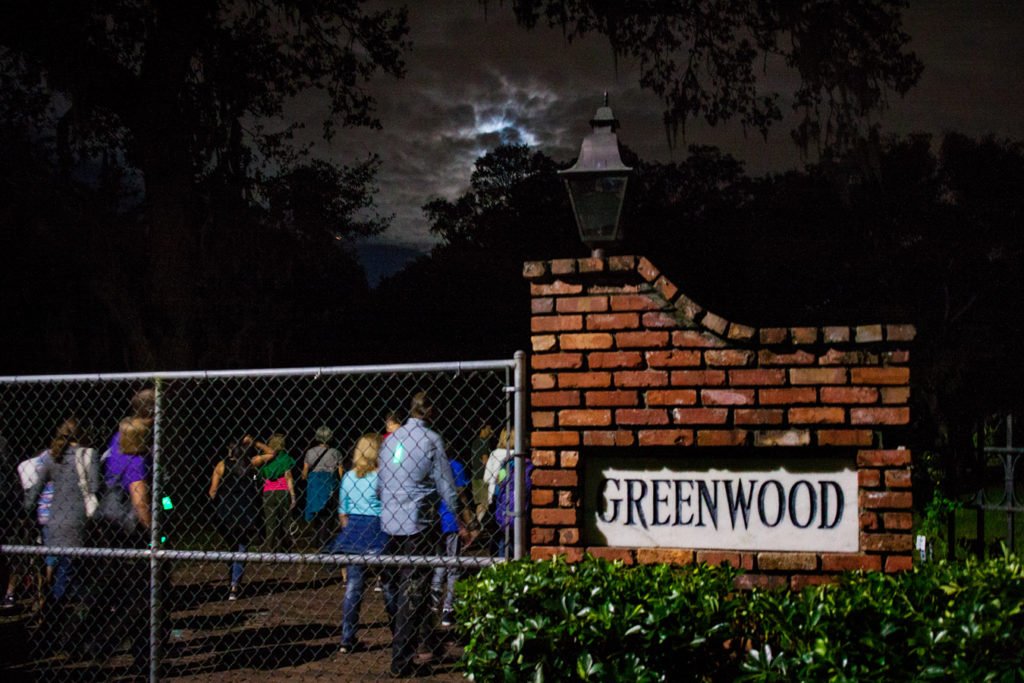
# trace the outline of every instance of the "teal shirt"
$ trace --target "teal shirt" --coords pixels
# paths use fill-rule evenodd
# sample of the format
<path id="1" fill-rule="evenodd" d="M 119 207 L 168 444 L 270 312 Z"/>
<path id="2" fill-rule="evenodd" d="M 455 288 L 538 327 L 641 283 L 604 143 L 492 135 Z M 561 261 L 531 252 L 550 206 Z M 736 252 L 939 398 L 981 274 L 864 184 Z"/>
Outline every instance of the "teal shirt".
<path id="1" fill-rule="evenodd" d="M 377 484 L 378 476 L 377 472 L 372 472 L 361 478 L 357 478 L 354 471 L 350 470 L 344 474 L 340 486 L 339 513 L 349 515 L 363 515 L 379 517 L 381 513 L 381 504 L 377 494 Z"/>

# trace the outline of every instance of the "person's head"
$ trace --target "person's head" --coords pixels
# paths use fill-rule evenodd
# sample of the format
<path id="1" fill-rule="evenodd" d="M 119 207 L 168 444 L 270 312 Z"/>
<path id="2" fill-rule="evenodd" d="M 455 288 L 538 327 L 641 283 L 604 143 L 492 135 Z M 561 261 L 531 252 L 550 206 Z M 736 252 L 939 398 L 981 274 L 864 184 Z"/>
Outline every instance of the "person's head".
<path id="1" fill-rule="evenodd" d="M 359 438 L 354 448 L 353 455 L 353 469 L 357 478 L 362 478 L 377 469 L 378 465 L 378 456 L 381 443 L 381 438 L 378 434 L 372 433 L 368 433 Z"/>
<path id="2" fill-rule="evenodd" d="M 285 435 L 280 433 L 275 433 L 267 440 L 267 446 L 276 453 L 277 452 L 283 450 L 285 447 Z"/>
<path id="3" fill-rule="evenodd" d="M 146 451 L 150 428 L 149 421 L 144 418 L 132 417 L 134 418 L 126 418 L 121 421 L 119 427 L 119 443 L 121 452 L 125 454 L 138 455 Z"/>
<path id="4" fill-rule="evenodd" d="M 328 426 L 322 426 L 315 431 L 315 439 L 318 444 L 328 445 L 333 437 L 333 432 Z"/>
<path id="5" fill-rule="evenodd" d="M 401 422 L 396 412 L 390 410 L 385 416 L 385 431 L 390 434 L 395 431 L 401 426 Z"/>
<path id="6" fill-rule="evenodd" d="M 155 415 L 155 391 L 150 388 L 146 388 L 139 391 L 134 394 L 130 403 L 131 417 L 143 419 L 152 422 Z"/>
<path id="7" fill-rule="evenodd" d="M 433 402 L 424 390 L 415 394 L 412 398 L 410 406 L 410 417 L 423 420 L 429 420 L 433 416 L 434 410 Z"/>
<path id="8" fill-rule="evenodd" d="M 232 440 L 227 444 L 225 458 L 230 461 L 235 461 L 241 458 L 245 452 L 245 448 L 240 441 Z"/>
<path id="9" fill-rule="evenodd" d="M 50 450 L 51 456 L 55 461 L 60 462 L 65 451 L 70 444 L 82 441 L 82 432 L 80 424 L 77 418 L 70 418 L 60 424 L 57 428 L 50 446 Z"/>
<path id="10" fill-rule="evenodd" d="M 490 424 L 484 423 L 480 428 L 478 434 L 480 438 L 486 440 L 490 439 L 493 434 L 493 429 Z"/>
<path id="11" fill-rule="evenodd" d="M 510 427 L 504 427 L 500 433 L 497 446 L 498 445 L 499 448 L 510 449 L 514 448 L 515 436 L 514 429 Z"/>

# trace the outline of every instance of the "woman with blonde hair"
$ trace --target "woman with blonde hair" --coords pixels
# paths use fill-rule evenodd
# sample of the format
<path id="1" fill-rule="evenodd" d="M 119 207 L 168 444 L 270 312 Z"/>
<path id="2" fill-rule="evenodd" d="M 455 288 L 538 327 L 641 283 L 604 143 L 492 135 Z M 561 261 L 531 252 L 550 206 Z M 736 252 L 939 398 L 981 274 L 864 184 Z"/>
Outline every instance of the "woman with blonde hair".
<path id="1" fill-rule="evenodd" d="M 339 521 L 343 528 L 328 548 L 328 552 L 342 553 L 356 555 L 376 555 L 382 551 L 387 538 L 380 526 L 381 503 L 377 495 L 377 468 L 381 437 L 374 433 L 368 433 L 359 438 L 353 450 L 353 467 L 343 476 L 340 487 L 339 506 Z M 345 654 L 353 651 L 357 646 L 356 636 L 358 631 L 359 615 L 364 592 L 366 566 L 358 564 L 348 566 L 346 588 L 342 613 L 342 629 L 340 653 Z"/>
<path id="2" fill-rule="evenodd" d="M 152 418 L 143 416 L 122 419 L 103 461 L 106 491 L 97 516 L 102 518 L 97 530 L 102 544 L 112 548 L 143 548 L 147 546 L 152 523 L 150 489 L 151 473 L 149 461 Z M 148 665 L 148 604 L 147 593 L 150 583 L 149 571 L 144 564 L 106 558 L 98 562 L 93 569 L 101 587 L 96 601 L 94 619 L 112 619 L 108 627 L 97 632 L 96 657 L 104 658 L 110 655 L 125 638 L 130 638 L 135 668 L 140 670 Z M 115 576 L 119 577 L 118 581 L 109 580 Z M 137 408 L 133 398 L 133 411 Z"/>
<path id="3" fill-rule="evenodd" d="M 499 477 L 506 463 L 513 455 L 515 439 L 515 433 L 513 427 L 507 426 L 500 433 L 497 446 L 489 455 L 486 462 L 483 479 L 487 487 L 487 502 L 489 506 L 493 504 L 495 494 L 500 481 Z"/>
<path id="4" fill-rule="evenodd" d="M 513 460 L 515 440 L 515 432 L 511 426 L 506 426 L 501 430 L 496 448 L 489 454 L 486 460 L 483 479 L 486 487 L 487 506 L 482 523 L 485 529 L 484 536 L 484 542 L 490 541 L 494 544 L 493 549 L 498 555 L 502 554 L 506 547 L 504 531 L 499 523 L 496 507 L 498 502 L 498 495 L 509 465 Z"/>

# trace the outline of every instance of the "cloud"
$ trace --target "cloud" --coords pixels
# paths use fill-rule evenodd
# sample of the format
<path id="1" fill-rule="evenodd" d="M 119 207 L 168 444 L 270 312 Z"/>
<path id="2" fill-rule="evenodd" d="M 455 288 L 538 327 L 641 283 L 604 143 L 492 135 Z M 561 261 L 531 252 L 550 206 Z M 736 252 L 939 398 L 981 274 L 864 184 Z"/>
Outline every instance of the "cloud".
<path id="1" fill-rule="evenodd" d="M 638 67 L 627 59 L 616 60 L 604 39 L 593 35 L 567 45 L 559 31 L 539 27 L 530 32 L 516 26 L 509 3 L 492 3 L 487 11 L 472 0 L 439 0 L 411 4 L 409 17 L 414 48 L 407 58 L 408 75 L 402 80 L 379 78 L 371 82 L 383 131 L 347 130 L 321 152 L 344 161 L 376 153 L 382 158 L 378 200 L 385 213 L 394 213 L 393 226 L 380 240 L 427 249 L 434 242 L 420 208 L 430 197 L 454 198 L 467 188 L 475 159 L 498 144 L 523 142 L 563 162 L 574 158 L 604 91 L 609 91 L 612 106 L 621 123 L 620 139 L 646 160 L 668 161 L 686 152 L 669 150 L 658 97 L 638 87 Z M 906 13 L 906 25 L 927 68 L 919 86 L 904 100 L 896 99 L 882 121 L 886 131 L 901 132 L 955 128 L 976 136 L 988 132 L 1024 138 L 1022 47 L 1021 5 L 1015 2 L 964 3 L 940 0 L 912 6 Z M 773 129 L 767 141 L 735 124 L 711 128 L 697 121 L 688 125 L 686 142 L 717 145 L 746 161 L 750 172 L 761 173 L 799 165 L 800 155 L 788 136 L 793 121 L 786 120 Z M 770 84 L 785 93 L 791 76 L 771 64 Z"/>

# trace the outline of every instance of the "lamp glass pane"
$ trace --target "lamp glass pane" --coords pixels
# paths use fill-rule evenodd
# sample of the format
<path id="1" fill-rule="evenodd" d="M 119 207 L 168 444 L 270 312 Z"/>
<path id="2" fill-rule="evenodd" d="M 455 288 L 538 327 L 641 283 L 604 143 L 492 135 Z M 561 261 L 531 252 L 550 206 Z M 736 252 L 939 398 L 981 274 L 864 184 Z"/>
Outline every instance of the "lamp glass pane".
<path id="1" fill-rule="evenodd" d="M 620 210 L 624 196 L 627 178 L 623 176 L 600 175 L 602 176 L 574 177 L 568 183 L 582 236 L 584 242 L 603 242 L 617 240 L 616 230 Z"/>

